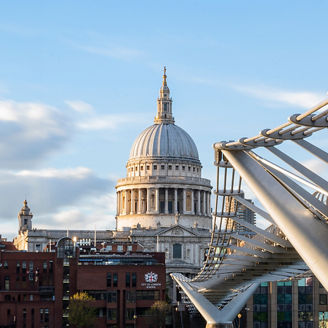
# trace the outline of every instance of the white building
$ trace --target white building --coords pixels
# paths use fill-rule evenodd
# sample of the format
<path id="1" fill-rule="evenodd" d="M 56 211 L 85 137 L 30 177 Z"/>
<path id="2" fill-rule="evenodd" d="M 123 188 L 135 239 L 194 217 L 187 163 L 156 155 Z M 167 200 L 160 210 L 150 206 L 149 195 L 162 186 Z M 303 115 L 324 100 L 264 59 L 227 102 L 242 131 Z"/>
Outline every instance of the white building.
<path id="1" fill-rule="evenodd" d="M 137 137 L 132 146 L 126 167 L 127 173 L 126 178 L 120 179 L 116 185 L 117 197 L 117 230 L 130 231 L 130 237 L 133 241 L 137 241 L 149 250 L 162 251 L 166 253 L 166 260 L 167 272 L 182 272 L 188 275 L 197 273 L 204 259 L 204 254 L 208 246 L 212 224 L 211 209 L 211 186 L 209 180 L 202 178 L 201 173 L 202 168 L 196 145 L 188 133 L 175 124 L 172 111 L 172 100 L 168 86 L 166 72 L 164 67 L 163 82 L 157 102 L 157 113 L 154 120 L 154 124 L 147 128 Z"/>

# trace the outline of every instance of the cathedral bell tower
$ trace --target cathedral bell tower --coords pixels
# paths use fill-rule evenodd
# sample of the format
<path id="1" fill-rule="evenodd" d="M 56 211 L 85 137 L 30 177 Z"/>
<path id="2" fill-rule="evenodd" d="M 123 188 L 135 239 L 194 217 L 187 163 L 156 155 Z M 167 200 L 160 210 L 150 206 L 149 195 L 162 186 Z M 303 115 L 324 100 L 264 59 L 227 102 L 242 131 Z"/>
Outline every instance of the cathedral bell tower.
<path id="1" fill-rule="evenodd" d="M 172 115 L 172 98 L 170 98 L 170 91 L 167 85 L 167 80 L 166 82 L 167 77 L 166 72 L 166 67 L 164 66 L 163 82 L 161 87 L 160 90 L 160 95 L 158 99 L 157 100 L 157 114 L 154 120 L 155 125 L 156 124 L 174 124 L 174 119 Z"/>
<path id="2" fill-rule="evenodd" d="M 22 209 L 20 211 L 18 215 L 19 227 L 19 232 L 20 232 L 33 229 L 32 228 L 32 221 L 33 215 L 30 211 L 30 209 L 27 205 L 27 201 L 25 200 L 24 200 Z"/>

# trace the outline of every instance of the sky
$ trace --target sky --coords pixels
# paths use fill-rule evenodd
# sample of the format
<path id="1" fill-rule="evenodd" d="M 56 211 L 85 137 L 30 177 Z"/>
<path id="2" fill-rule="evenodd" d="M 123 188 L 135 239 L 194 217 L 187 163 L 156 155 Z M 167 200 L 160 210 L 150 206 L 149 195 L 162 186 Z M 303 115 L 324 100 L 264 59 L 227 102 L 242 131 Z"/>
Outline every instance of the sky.
<path id="1" fill-rule="evenodd" d="M 164 64 L 167 68 L 168 82 L 173 100 L 173 113 L 176 123 L 190 134 L 196 143 L 203 167 L 203 177 L 215 180 L 213 143 L 224 140 L 232 140 L 255 135 L 264 128 L 272 128 L 284 122 L 291 114 L 303 112 L 327 97 L 327 39 L 328 25 L 326 17 L 328 1 L 164 1 L 32 1 L 13 0 L 0 2 L 0 234 L 10 239 L 16 235 L 18 227 L 17 215 L 25 197 L 34 215 L 33 226 L 38 228 L 89 229 L 114 229 L 116 204 L 115 187 L 117 179 L 126 177 L 125 167 L 133 141 L 146 127 L 153 124 Z M 315 140 L 327 149 L 328 144 L 323 133 Z M 325 171 L 318 163 L 305 158 L 309 165 Z"/>

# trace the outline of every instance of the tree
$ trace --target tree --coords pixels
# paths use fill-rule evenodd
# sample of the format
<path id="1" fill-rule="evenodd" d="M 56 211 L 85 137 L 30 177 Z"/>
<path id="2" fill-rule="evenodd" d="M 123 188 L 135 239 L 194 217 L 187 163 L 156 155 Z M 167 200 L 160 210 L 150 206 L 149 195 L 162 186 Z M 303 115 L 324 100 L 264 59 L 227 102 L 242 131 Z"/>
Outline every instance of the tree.
<path id="1" fill-rule="evenodd" d="M 146 314 L 148 317 L 149 323 L 159 328 L 165 328 L 165 322 L 167 314 L 170 312 L 170 306 L 167 302 L 163 301 L 156 301 L 147 312 Z"/>
<path id="2" fill-rule="evenodd" d="M 70 297 L 69 308 L 69 315 L 68 320 L 71 325 L 77 328 L 88 328 L 93 327 L 95 322 L 96 316 L 96 309 L 91 306 L 90 302 L 94 301 L 94 298 L 90 296 L 85 292 L 78 292 Z"/>

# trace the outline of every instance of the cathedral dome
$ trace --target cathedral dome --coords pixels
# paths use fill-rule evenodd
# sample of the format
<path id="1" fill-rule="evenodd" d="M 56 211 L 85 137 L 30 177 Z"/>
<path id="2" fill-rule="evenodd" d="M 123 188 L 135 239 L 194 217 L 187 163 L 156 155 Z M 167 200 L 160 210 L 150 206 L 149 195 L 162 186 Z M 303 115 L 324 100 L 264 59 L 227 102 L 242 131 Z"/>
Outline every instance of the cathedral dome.
<path id="1" fill-rule="evenodd" d="M 186 131 L 174 124 L 174 119 L 172 115 L 172 98 L 170 98 L 170 91 L 167 85 L 166 76 L 166 70 L 164 67 L 163 83 L 160 91 L 160 95 L 157 101 L 157 114 L 154 120 L 154 124 L 143 131 L 134 142 L 130 152 L 129 161 L 144 159 L 174 160 L 191 162 L 200 165 L 200 163 L 197 148 L 194 142 Z"/>
<path id="2" fill-rule="evenodd" d="M 175 159 L 195 162 L 199 163 L 199 158 L 197 148 L 194 142 L 187 132 L 173 123 L 162 123 L 158 124 L 154 124 L 146 129 L 138 136 L 133 145 L 130 152 L 129 160 L 149 158 Z"/>

